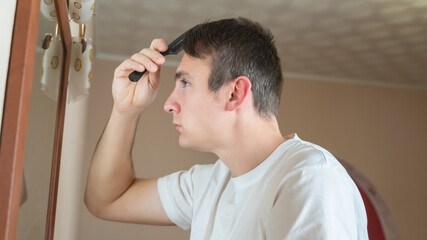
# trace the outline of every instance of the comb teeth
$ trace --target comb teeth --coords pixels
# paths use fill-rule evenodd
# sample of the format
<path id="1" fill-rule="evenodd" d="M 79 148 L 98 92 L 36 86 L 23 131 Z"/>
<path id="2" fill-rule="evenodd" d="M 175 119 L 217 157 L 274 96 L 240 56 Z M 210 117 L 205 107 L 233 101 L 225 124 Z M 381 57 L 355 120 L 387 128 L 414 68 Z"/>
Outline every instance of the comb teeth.
<path id="1" fill-rule="evenodd" d="M 184 33 L 181 35 L 168 45 L 168 51 L 167 49 L 168 54 L 177 54 L 182 50 L 183 46 L 183 41 L 186 33 Z"/>

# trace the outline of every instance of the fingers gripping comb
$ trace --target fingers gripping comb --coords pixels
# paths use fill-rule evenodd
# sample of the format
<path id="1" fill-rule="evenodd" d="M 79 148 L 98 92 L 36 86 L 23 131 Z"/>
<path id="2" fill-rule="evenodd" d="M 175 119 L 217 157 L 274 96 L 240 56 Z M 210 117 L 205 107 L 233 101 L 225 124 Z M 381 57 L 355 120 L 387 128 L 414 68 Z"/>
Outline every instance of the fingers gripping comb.
<path id="1" fill-rule="evenodd" d="M 164 56 L 171 55 L 177 55 L 182 50 L 183 46 L 183 41 L 186 33 L 184 33 L 181 35 L 173 41 L 168 45 L 168 50 L 164 52 L 162 52 L 160 53 Z M 139 81 L 141 77 L 145 74 L 146 70 L 142 71 L 144 72 L 133 71 L 129 76 L 130 81 L 135 82 Z"/>

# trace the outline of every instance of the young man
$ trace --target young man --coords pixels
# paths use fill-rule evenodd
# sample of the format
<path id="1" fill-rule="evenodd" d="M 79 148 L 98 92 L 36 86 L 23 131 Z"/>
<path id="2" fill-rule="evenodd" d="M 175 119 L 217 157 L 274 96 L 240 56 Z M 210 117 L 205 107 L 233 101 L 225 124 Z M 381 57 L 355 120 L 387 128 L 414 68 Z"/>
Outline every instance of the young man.
<path id="1" fill-rule="evenodd" d="M 180 134 L 178 143 L 183 147 L 215 153 L 220 159 L 213 165 L 197 165 L 186 171 L 182 171 L 157 179 L 136 179 L 131 162 L 131 152 L 135 130 L 141 113 L 155 99 L 159 86 L 159 67 L 166 60 L 158 53 L 168 50 L 165 40 L 153 40 L 151 46 L 134 55 L 116 68 L 113 83 L 114 106 L 108 123 L 95 152 L 88 178 L 85 200 L 86 206 L 95 216 L 105 219 L 146 224 L 177 225 L 184 229 L 191 229 L 191 239 L 367 239 L 367 222 L 363 202 L 357 188 L 345 170 L 329 152 L 318 146 L 302 140 L 295 134 L 283 137 L 280 132 L 276 118 L 281 94 L 282 78 L 280 63 L 271 33 L 256 23 L 243 18 L 237 18 L 205 23 L 196 26 L 187 33 L 184 42 L 184 55 L 176 73 L 176 86 L 163 107 L 173 115 L 173 123 Z M 145 69 L 149 72 L 137 83 L 130 82 L 127 77 L 133 70 L 141 71 Z"/>

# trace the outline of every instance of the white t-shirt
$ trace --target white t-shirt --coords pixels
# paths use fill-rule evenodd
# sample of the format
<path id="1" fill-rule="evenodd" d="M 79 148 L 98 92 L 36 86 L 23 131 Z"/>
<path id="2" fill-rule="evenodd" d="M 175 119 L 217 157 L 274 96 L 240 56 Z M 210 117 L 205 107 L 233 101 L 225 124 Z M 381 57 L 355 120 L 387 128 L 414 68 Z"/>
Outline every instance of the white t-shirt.
<path id="1" fill-rule="evenodd" d="M 227 166 L 220 160 L 211 165 L 196 165 L 187 171 L 180 171 L 164 177 L 158 180 L 158 188 L 161 200 L 167 215 L 178 226 L 186 230 L 191 229 L 191 240 L 220 240 L 235 239 L 239 240 L 284 239 L 347 239 L 368 239 L 366 214 L 362 198 L 356 186 L 340 163 L 326 150 L 314 144 L 302 140 L 295 134 L 294 138 L 288 140 L 281 144 L 268 158 L 255 168 L 246 174 L 233 178 Z"/>

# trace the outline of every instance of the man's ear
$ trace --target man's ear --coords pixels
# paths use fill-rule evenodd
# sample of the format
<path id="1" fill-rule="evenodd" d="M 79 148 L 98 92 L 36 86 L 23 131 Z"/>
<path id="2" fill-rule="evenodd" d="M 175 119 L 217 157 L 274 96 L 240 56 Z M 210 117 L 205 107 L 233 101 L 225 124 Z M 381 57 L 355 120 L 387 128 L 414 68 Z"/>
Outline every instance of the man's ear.
<path id="1" fill-rule="evenodd" d="M 239 76 L 231 82 L 231 84 L 226 109 L 229 111 L 233 111 L 239 108 L 244 103 L 247 101 L 249 96 L 251 96 L 250 91 L 251 93 L 251 83 L 249 79 L 245 76 Z"/>

